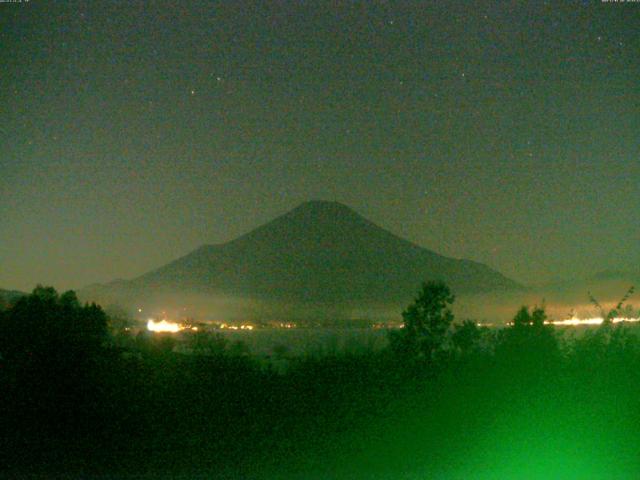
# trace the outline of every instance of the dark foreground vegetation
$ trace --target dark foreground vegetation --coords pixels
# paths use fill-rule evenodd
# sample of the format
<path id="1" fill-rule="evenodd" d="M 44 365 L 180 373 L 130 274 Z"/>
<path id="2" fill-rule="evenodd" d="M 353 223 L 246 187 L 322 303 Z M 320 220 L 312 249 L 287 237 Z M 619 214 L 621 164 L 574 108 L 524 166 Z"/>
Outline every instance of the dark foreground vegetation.
<path id="1" fill-rule="evenodd" d="M 404 313 L 405 328 L 391 332 L 389 349 L 377 353 L 364 349 L 332 355 L 291 359 L 287 372 L 279 373 L 252 358 L 241 348 L 230 348 L 219 336 L 204 334 L 191 337 L 194 355 L 175 354 L 171 336 L 138 336 L 124 350 L 110 332 L 109 320 L 99 306 L 81 306 L 71 291 L 59 296 L 53 289 L 40 287 L 0 313 L 0 470 L 6 477 L 132 478 L 370 478 L 551 479 L 638 478 L 640 474 L 640 340 L 634 328 L 610 323 L 572 335 L 544 325 L 544 309 L 521 309 L 510 326 L 500 330 L 481 329 L 471 321 L 456 325 L 449 308 L 454 299 L 445 285 L 429 282 Z"/>

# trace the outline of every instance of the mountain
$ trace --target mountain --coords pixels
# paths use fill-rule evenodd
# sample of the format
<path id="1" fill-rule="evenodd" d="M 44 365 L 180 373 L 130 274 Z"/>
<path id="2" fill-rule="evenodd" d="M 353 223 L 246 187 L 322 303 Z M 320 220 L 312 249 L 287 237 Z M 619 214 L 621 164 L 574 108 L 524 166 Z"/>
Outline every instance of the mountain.
<path id="1" fill-rule="evenodd" d="M 110 287 L 105 286 L 103 290 L 141 297 L 160 292 L 209 294 L 257 300 L 324 305 L 356 305 L 404 302 L 411 299 L 423 280 L 441 279 L 447 282 L 455 293 L 476 293 L 489 291 L 517 289 L 519 285 L 485 265 L 471 261 L 448 258 L 405 240 L 374 224 L 346 206 L 336 202 L 313 201 L 304 203 L 287 213 L 230 242 L 214 245 L 205 245 L 179 259 L 128 282 L 119 281 Z M 90 291 L 85 293 L 100 294 L 100 288 L 95 286 Z"/>
<path id="2" fill-rule="evenodd" d="M 634 282 L 638 282 L 640 279 L 640 271 L 626 270 L 606 270 L 596 273 L 592 278 L 593 280 L 600 281 L 612 281 L 621 280 Z"/>

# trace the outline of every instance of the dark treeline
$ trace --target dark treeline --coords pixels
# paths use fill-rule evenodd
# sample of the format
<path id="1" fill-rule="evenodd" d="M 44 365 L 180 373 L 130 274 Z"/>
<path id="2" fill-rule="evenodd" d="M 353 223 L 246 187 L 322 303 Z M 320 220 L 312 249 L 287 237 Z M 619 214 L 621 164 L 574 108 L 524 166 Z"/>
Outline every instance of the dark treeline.
<path id="1" fill-rule="evenodd" d="M 108 316 L 97 305 L 81 305 L 72 291 L 60 295 L 51 288 L 39 287 L 0 312 L 0 470 L 10 477 L 63 474 L 74 478 L 142 476 L 151 478 L 201 474 L 209 478 L 636 478 L 640 472 L 640 340 L 634 328 L 610 322 L 616 312 L 609 312 L 603 325 L 571 335 L 545 324 L 544 308 L 521 308 L 510 325 L 502 329 L 481 328 L 471 321 L 456 323 L 450 308 L 455 298 L 443 283 L 427 283 L 403 314 L 404 328 L 390 332 L 389 347 L 381 352 L 361 349 L 331 355 L 290 357 L 286 372 L 277 372 L 249 355 L 242 345 L 230 345 L 215 334 L 197 333 L 187 337 L 193 354 L 176 353 L 171 335 L 142 335 L 124 339 L 114 335 Z M 286 348 L 275 354 L 286 357 Z"/>

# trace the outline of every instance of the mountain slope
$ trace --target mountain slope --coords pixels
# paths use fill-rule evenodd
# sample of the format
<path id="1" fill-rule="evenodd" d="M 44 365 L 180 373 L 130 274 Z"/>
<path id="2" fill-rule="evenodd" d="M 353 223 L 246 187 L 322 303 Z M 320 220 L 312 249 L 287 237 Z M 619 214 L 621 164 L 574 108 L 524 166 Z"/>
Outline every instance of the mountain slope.
<path id="1" fill-rule="evenodd" d="M 26 293 L 14 290 L 10 290 L 0 289 L 0 305 L 8 305 L 12 304 L 21 297 L 27 295 Z"/>
<path id="2" fill-rule="evenodd" d="M 131 281 L 127 287 L 137 292 L 163 291 L 201 293 L 212 293 L 292 302 L 335 303 L 387 302 L 410 299 L 424 279 L 444 279 L 457 294 L 518 288 L 517 284 L 486 266 L 475 262 L 448 258 L 418 246 L 381 228 L 340 203 L 315 201 L 305 203 L 280 217 L 230 242 L 218 245 L 205 245 L 187 255 Z"/>

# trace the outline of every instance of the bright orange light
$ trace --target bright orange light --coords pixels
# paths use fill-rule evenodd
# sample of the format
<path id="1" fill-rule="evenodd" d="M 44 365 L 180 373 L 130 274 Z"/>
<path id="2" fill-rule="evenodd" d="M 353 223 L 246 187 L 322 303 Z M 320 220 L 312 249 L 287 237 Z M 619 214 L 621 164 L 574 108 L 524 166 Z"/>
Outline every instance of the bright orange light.
<path id="1" fill-rule="evenodd" d="M 598 317 L 583 319 L 574 317 L 565 320 L 551 321 L 546 321 L 545 324 L 560 326 L 569 326 L 592 325 L 601 325 L 604 321 L 603 317 Z M 639 322 L 640 318 L 629 318 L 617 317 L 612 319 L 612 323 L 633 322 Z"/>
<path id="2" fill-rule="evenodd" d="M 166 320 L 162 320 L 156 323 L 153 319 L 149 319 L 147 323 L 147 330 L 155 332 L 167 332 L 174 333 L 179 331 L 183 328 L 179 324 L 171 322 L 167 322 Z"/>

